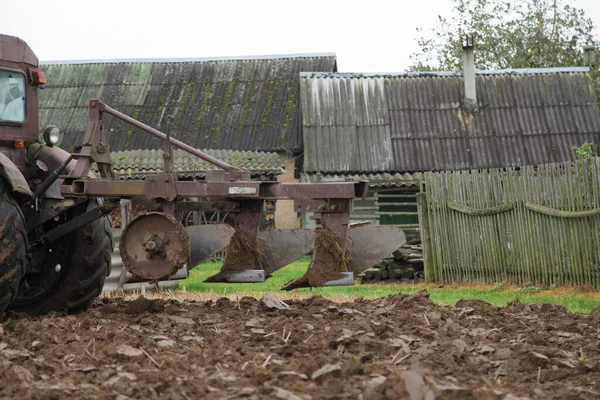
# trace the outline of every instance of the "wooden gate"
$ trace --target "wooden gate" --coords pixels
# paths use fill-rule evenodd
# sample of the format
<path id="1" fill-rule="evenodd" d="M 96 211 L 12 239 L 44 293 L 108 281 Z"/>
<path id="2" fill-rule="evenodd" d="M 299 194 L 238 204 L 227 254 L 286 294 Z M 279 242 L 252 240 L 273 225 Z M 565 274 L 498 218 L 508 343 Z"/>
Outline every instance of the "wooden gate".
<path id="1" fill-rule="evenodd" d="M 426 279 L 431 282 L 500 282 L 547 286 L 551 285 L 600 286 L 600 165 L 597 158 L 570 163 L 564 163 L 514 169 L 429 173 L 424 174 L 425 193 L 419 194 L 419 209 L 422 239 L 424 243 Z"/>

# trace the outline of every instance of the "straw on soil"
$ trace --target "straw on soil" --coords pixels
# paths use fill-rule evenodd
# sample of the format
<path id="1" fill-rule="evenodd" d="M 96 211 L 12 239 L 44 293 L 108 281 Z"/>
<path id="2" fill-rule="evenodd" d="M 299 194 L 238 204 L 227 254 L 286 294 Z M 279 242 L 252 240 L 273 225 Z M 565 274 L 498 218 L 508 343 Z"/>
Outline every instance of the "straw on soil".
<path id="1" fill-rule="evenodd" d="M 317 234 L 315 240 L 314 257 L 305 275 L 291 282 L 283 287 L 287 290 L 303 287 L 307 287 L 321 286 L 328 281 L 335 280 L 342 278 L 342 272 L 347 272 L 350 261 L 350 252 L 348 242 L 344 243 L 340 237 L 328 229 L 324 227 Z"/>
<path id="2" fill-rule="evenodd" d="M 206 282 L 216 282 L 225 281 L 225 272 L 231 272 L 242 271 L 256 269 L 264 269 L 265 262 L 264 245 L 257 237 L 245 231 L 238 228 L 234 233 L 229 243 L 226 257 L 220 272 L 206 280 Z"/>

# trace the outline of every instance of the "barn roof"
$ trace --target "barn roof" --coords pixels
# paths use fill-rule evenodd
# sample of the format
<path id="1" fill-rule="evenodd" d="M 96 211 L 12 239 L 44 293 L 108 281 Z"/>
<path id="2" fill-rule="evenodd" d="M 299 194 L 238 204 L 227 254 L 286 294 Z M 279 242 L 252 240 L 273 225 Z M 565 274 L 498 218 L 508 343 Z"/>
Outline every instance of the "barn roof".
<path id="1" fill-rule="evenodd" d="M 274 152 L 216 150 L 204 149 L 203 151 L 213 157 L 240 168 L 250 171 L 253 178 L 266 177 L 274 179 L 278 175 L 284 173 L 285 165 L 280 156 Z M 163 172 L 164 161 L 162 148 L 153 150 L 132 150 L 111 152 L 113 172 L 121 179 L 142 179 L 148 174 Z M 174 171 L 181 178 L 203 179 L 206 171 L 216 171 L 221 169 L 180 149 L 173 149 L 173 156 Z"/>
<path id="2" fill-rule="evenodd" d="M 87 126 L 88 100 L 98 99 L 146 124 L 163 131 L 169 129 L 172 136 L 196 148 L 229 149 L 235 150 L 299 152 L 302 146 L 298 100 L 299 96 L 298 81 L 299 71 L 336 71 L 336 54 L 295 54 L 286 55 L 207 59 L 92 60 L 43 62 L 41 66 L 46 72 L 48 83 L 40 93 L 40 129 L 51 123 L 66 133 L 62 147 L 67 149 L 81 140 L 81 134 Z M 104 126 L 110 133 L 111 150 L 152 149 L 163 148 L 160 141 L 107 115 Z"/>
<path id="3" fill-rule="evenodd" d="M 464 87 L 462 72 L 434 73 L 362 74 L 327 73 L 302 73 L 300 82 L 304 143 L 304 172 L 406 172 L 509 167 L 565 161 L 575 159 L 573 147 L 588 142 L 600 145 L 600 115 L 592 83 L 586 68 L 481 71 L 476 74 L 476 86 L 479 111 L 471 115 L 463 109 Z"/>

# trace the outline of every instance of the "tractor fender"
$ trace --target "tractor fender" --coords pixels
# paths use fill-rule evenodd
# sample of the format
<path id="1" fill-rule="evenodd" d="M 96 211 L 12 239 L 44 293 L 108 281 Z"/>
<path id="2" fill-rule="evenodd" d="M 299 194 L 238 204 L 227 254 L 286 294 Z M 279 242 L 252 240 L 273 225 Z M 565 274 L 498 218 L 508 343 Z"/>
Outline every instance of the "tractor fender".
<path id="1" fill-rule="evenodd" d="M 0 151 L 0 176 L 7 181 L 10 185 L 13 193 L 19 197 L 26 197 L 30 199 L 34 196 L 24 176 L 15 164 L 4 154 Z"/>
<path id="2" fill-rule="evenodd" d="M 45 171 L 40 172 L 40 177 L 43 181 L 48 176 L 68 159 L 70 155 L 70 153 L 58 147 L 51 147 L 38 143 L 32 143 L 28 149 L 28 159 L 33 161 L 32 163 L 39 161 L 45 166 Z M 60 187 L 63 181 L 64 180 L 59 178 L 48 189 L 44 195 L 44 198 L 57 199 L 64 199 L 60 191 Z M 76 165 L 76 161 L 74 158 L 66 167 L 62 174 L 66 175 L 70 174 Z M 88 175 L 89 178 L 95 178 L 96 176 L 90 171 Z"/>

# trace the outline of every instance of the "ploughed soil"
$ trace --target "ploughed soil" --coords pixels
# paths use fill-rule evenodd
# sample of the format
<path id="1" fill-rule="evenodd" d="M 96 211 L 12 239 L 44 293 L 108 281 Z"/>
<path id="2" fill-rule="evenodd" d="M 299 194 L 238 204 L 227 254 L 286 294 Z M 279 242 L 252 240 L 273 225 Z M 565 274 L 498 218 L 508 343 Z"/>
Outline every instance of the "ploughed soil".
<path id="1" fill-rule="evenodd" d="M 235 302 L 226 298 L 204 302 L 138 299 L 132 301 L 104 298 L 98 300 L 88 313 L 71 316 L 52 315 L 41 317 L 10 315 L 0 326 L 0 398 L 55 399 L 69 398 L 108 399 L 146 398 L 183 399 L 211 398 L 218 399 L 507 399 L 530 398 L 557 399 L 600 399 L 600 307 L 590 314 L 573 314 L 563 307 L 548 304 L 530 305 L 515 302 L 502 309 L 480 301 L 461 301 L 455 306 L 440 306 L 430 301 L 426 291 L 411 296 L 397 295 L 372 300 L 358 299 L 350 303 L 338 304 L 320 297 L 282 302 L 271 294 L 260 300 L 245 297 Z"/>

